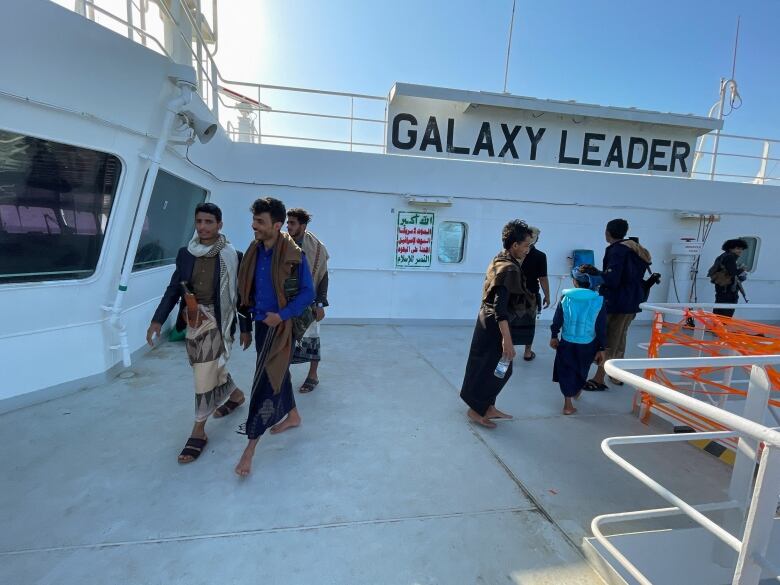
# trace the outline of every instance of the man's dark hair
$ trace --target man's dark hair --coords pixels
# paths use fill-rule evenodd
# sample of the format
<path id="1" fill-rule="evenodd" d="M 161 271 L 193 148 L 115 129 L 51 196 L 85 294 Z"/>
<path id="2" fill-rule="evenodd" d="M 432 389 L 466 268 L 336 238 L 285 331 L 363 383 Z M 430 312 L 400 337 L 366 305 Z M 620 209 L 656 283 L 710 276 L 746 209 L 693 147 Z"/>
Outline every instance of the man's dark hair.
<path id="1" fill-rule="evenodd" d="M 727 252 L 735 248 L 737 248 L 745 250 L 749 247 L 747 242 L 743 239 L 736 238 L 738 239 L 730 239 L 725 241 L 722 246 L 722 250 Z"/>
<path id="2" fill-rule="evenodd" d="M 514 243 L 523 241 L 532 235 L 532 233 L 529 227 L 524 221 L 517 219 L 507 222 L 502 231 L 502 240 L 504 249 L 509 250 Z"/>
<path id="3" fill-rule="evenodd" d="M 300 224 L 307 225 L 309 224 L 312 218 L 311 214 L 302 208 L 293 208 L 287 211 L 287 217 L 294 217 Z"/>
<path id="4" fill-rule="evenodd" d="M 207 213 L 212 215 L 216 218 L 217 222 L 222 222 L 222 212 L 220 208 L 215 204 L 208 202 L 198 204 L 195 209 L 195 216 L 199 213 Z"/>
<path id="5" fill-rule="evenodd" d="M 264 197 L 254 201 L 250 209 L 253 215 L 258 215 L 264 213 L 269 213 L 273 223 L 284 223 L 286 218 L 286 209 L 283 202 L 277 199 L 270 197 Z"/>
<path id="6" fill-rule="evenodd" d="M 607 223 L 606 230 L 612 238 L 619 240 L 625 239 L 627 232 L 628 234 L 629 225 L 627 221 L 623 219 L 613 219 Z"/>

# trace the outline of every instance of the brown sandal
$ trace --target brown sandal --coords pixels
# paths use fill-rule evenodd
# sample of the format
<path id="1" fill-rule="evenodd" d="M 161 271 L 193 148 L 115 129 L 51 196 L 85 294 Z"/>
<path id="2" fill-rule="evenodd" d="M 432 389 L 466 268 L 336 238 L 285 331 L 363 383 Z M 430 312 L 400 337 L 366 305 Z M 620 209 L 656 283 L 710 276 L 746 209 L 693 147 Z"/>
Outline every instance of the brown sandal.
<path id="1" fill-rule="evenodd" d="M 185 464 L 193 462 L 198 459 L 207 443 L 209 439 L 203 438 L 190 437 L 187 441 L 179 456 L 178 460 L 180 464 Z M 191 457 L 191 459 L 183 460 L 182 457 Z"/>
<path id="2" fill-rule="evenodd" d="M 226 416 L 232 413 L 236 409 L 242 405 L 245 401 L 245 397 L 243 395 L 240 401 L 228 400 L 221 406 L 215 410 L 213 417 L 216 418 L 221 418 Z"/>

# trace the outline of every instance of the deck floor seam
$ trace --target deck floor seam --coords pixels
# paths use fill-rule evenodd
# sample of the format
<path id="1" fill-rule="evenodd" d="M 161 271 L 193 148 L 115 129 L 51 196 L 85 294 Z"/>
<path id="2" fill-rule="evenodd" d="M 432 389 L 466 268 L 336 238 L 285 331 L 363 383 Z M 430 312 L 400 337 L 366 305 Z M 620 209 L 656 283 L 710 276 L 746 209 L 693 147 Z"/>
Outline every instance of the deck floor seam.
<path id="1" fill-rule="evenodd" d="M 327 523 L 312 525 L 266 528 L 214 533 L 186 535 L 152 539 L 140 539 L 111 542 L 33 548 L 5 551 L 0 551 L 0 557 L 6 557 L 40 553 L 63 552 L 97 549 L 101 550 L 126 546 L 187 542 L 293 532 L 302 532 L 327 529 L 396 524 L 406 522 L 487 516 L 492 515 L 523 513 L 541 513 L 533 504 L 523 507 L 502 508 L 470 512 L 459 512 L 408 516 Z"/>

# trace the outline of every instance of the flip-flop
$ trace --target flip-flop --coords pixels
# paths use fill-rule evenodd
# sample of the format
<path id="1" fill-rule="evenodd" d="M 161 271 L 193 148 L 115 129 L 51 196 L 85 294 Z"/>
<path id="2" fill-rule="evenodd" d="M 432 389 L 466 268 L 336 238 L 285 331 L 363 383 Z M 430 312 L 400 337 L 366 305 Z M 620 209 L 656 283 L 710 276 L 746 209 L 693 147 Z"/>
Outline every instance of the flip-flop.
<path id="1" fill-rule="evenodd" d="M 625 385 L 623 384 L 625 383 L 610 376 L 609 375 L 610 382 L 614 384 L 615 385 L 620 386 Z"/>
<path id="2" fill-rule="evenodd" d="M 608 389 L 608 386 L 602 383 L 598 383 L 598 382 L 590 378 L 585 384 L 582 389 L 588 391 L 603 391 Z"/>
<path id="3" fill-rule="evenodd" d="M 301 386 L 299 390 L 300 393 L 308 393 L 314 390 L 317 385 L 318 385 L 319 381 L 311 378 L 307 378 Z"/>
<path id="4" fill-rule="evenodd" d="M 531 351 L 530 354 L 530 356 L 525 356 L 523 357 L 524 361 L 532 361 L 536 356 L 535 352 Z"/>

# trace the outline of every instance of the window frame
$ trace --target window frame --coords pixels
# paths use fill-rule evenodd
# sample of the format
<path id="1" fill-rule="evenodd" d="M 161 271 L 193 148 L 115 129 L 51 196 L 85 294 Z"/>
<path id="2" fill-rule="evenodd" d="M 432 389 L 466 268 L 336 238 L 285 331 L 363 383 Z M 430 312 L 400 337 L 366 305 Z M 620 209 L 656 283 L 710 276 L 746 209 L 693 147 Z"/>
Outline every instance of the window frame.
<path id="1" fill-rule="evenodd" d="M 205 195 L 203 202 L 205 203 L 211 201 L 211 190 L 191 180 L 187 179 L 176 173 L 166 168 L 160 167 L 155 178 L 156 182 L 160 172 L 163 172 L 179 180 L 194 186 L 204 191 Z M 135 269 L 135 257 L 140 247 L 140 238 L 139 244 L 134 254 L 133 265 L 131 268 L 131 276 L 137 274 L 147 274 L 151 271 L 157 269 L 166 269 L 175 265 L 175 256 L 173 262 L 166 264 L 152 266 Z M 153 186 L 150 196 L 149 203 L 151 205 L 154 188 Z M 195 233 L 194 220 L 194 216 L 192 220 L 193 226 L 192 232 Z M 148 170 L 144 178 L 144 185 L 148 175 Z M 186 246 L 186 243 L 182 245 Z"/>
<path id="2" fill-rule="evenodd" d="M 470 231 L 468 221 L 457 219 L 440 220 L 436 234 L 435 244 L 437 253 L 436 254 L 437 263 L 443 266 L 460 266 L 465 265 L 467 259 L 467 255 Z M 441 230 L 443 225 L 448 223 L 461 224 L 464 228 L 462 244 L 462 252 L 460 260 L 457 262 L 445 262 L 440 259 L 439 250 L 439 243 L 440 241 L 439 230 Z"/>
<path id="3" fill-rule="evenodd" d="M 739 236 L 739 238 L 744 240 L 749 243 L 751 240 L 756 242 L 753 251 L 752 264 L 750 268 L 746 267 L 745 269 L 748 273 L 752 273 L 756 271 L 758 264 L 758 259 L 760 254 L 761 246 L 761 238 L 758 236 Z"/>
<path id="4" fill-rule="evenodd" d="M 76 140 L 65 139 L 6 126 L 0 126 L 0 131 L 14 133 L 29 138 L 60 144 L 65 146 L 98 152 L 102 154 L 114 156 L 119 161 L 118 177 L 111 207 L 107 220 L 103 240 L 94 270 L 91 274 L 83 278 L 46 279 L 11 282 L 0 282 L 0 290 L 21 290 L 29 288 L 49 288 L 54 287 L 88 285 L 93 284 L 102 278 L 105 269 L 107 250 L 112 248 L 113 244 L 112 240 L 116 222 L 115 217 L 127 180 L 129 166 L 126 158 L 117 150 L 89 144 Z"/>

